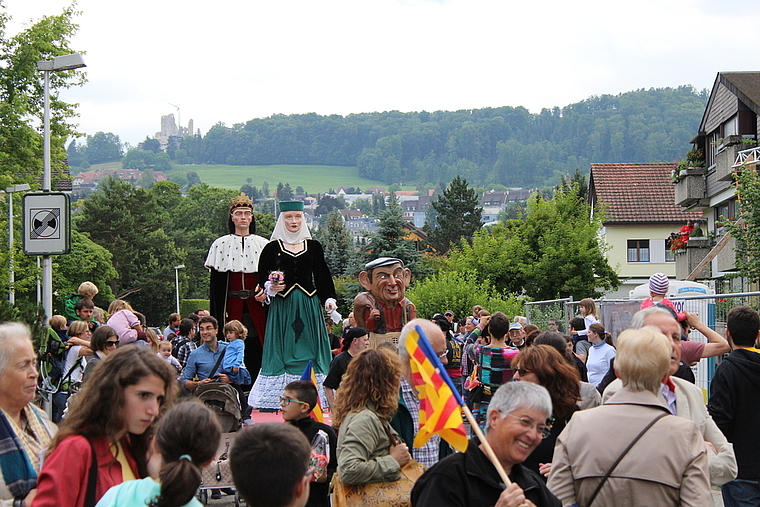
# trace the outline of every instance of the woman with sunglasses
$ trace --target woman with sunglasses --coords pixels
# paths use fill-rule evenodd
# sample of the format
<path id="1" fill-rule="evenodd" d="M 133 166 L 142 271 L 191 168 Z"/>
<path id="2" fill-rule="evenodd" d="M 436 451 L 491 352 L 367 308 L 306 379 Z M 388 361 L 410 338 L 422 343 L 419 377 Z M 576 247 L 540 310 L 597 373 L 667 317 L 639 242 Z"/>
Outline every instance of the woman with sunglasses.
<path id="1" fill-rule="evenodd" d="M 92 373 L 96 365 L 111 352 L 115 351 L 119 344 L 119 340 L 116 331 L 107 325 L 104 325 L 97 328 L 92 335 L 90 342 L 90 346 L 93 351 L 93 356 L 87 362 L 83 375 L 82 382 L 86 382 L 89 377 Z"/>
<path id="2" fill-rule="evenodd" d="M 557 438 L 567 423 L 578 408 L 577 403 L 580 399 L 580 378 L 577 370 L 552 346 L 540 344 L 524 348 L 512 361 L 514 381 L 526 381 L 543 386 L 549 393 L 553 407 L 551 431 L 523 463 L 524 466 L 538 473 L 545 480 L 551 468 L 554 446 Z"/>
<path id="3" fill-rule="evenodd" d="M 131 346 L 120 348 L 103 359 L 77 397 L 73 398 L 69 413 L 60 425 L 41 470 L 32 507 L 91 507 L 112 487 L 125 481 L 148 477 L 148 448 L 156 421 L 173 398 L 176 384 L 173 370 L 147 347 Z"/>

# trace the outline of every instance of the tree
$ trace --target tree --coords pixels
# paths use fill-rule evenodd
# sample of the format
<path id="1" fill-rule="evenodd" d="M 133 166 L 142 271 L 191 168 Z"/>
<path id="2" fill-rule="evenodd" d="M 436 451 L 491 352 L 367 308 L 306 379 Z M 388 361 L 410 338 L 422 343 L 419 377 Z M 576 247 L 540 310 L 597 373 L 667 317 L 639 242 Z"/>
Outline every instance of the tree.
<path id="1" fill-rule="evenodd" d="M 458 243 L 462 238 L 470 242 L 473 235 L 481 226 L 482 208 L 478 206 L 478 196 L 474 189 L 468 187 L 467 180 L 457 176 L 437 199 L 430 203 L 436 215 L 434 224 L 427 223 L 428 237 L 429 244 L 440 253 L 447 253 L 453 243 Z"/>
<path id="2" fill-rule="evenodd" d="M 124 156 L 123 148 L 118 135 L 111 133 L 105 133 L 100 131 L 91 136 L 87 136 L 87 159 L 90 164 L 95 164 L 120 160 Z"/>
<path id="3" fill-rule="evenodd" d="M 380 257 L 394 257 L 403 260 L 406 266 L 412 270 L 413 275 L 423 276 L 428 274 L 428 270 L 421 266 L 421 254 L 416 248 L 413 240 L 405 238 L 406 234 L 404 227 L 403 211 L 398 202 L 397 198 L 392 194 L 387 208 L 380 216 L 378 231 L 371 235 L 365 256 L 365 263 Z"/>
<path id="4" fill-rule="evenodd" d="M 174 266 L 185 263 L 186 255 L 165 232 L 164 226 L 170 223 L 170 217 L 167 211 L 161 208 L 150 191 L 132 187 L 129 183 L 110 177 L 101 182 L 97 190 L 84 202 L 75 222 L 78 230 L 89 233 L 92 240 L 109 251 L 113 257 L 113 265 L 119 274 L 118 278 L 111 281 L 111 288 L 115 296 L 129 294 L 127 298 L 135 309 L 145 314 L 150 323 L 161 323 L 174 307 Z"/>
<path id="5" fill-rule="evenodd" d="M 337 209 L 341 209 L 338 199 L 327 194 L 325 194 L 319 201 L 316 209 L 315 214 L 319 216 L 328 214 Z"/>
<path id="6" fill-rule="evenodd" d="M 0 67 L 0 189 L 19 183 L 28 183 L 38 189 L 42 170 L 43 149 L 42 131 L 36 126 L 43 122 L 43 89 L 36 63 L 41 60 L 50 60 L 57 56 L 75 52 L 70 43 L 78 28 L 73 19 L 76 13 L 73 3 L 58 15 L 46 16 L 28 26 L 14 36 L 9 36 L 6 31 L 10 17 L 4 10 L 0 11 L 0 51 L 3 63 Z M 51 174 L 54 182 L 62 176 L 66 157 L 64 145 L 67 138 L 76 136 L 75 126 L 71 122 L 76 115 L 76 105 L 61 101 L 59 94 L 60 90 L 80 85 L 86 80 L 84 72 L 77 70 L 50 73 L 51 135 Z"/>
<path id="7" fill-rule="evenodd" d="M 160 141 L 146 136 L 145 140 L 141 141 L 137 146 L 138 149 L 144 151 L 150 151 L 154 153 L 160 153 L 161 149 Z"/>
<path id="8" fill-rule="evenodd" d="M 725 222 L 725 226 L 728 231 L 736 240 L 735 256 L 738 273 L 752 282 L 757 282 L 760 278 L 760 177 L 753 166 L 743 166 L 737 177 L 737 183 L 738 209 L 735 217 L 721 217 Z"/>
<path id="9" fill-rule="evenodd" d="M 352 208 L 360 211 L 363 215 L 370 216 L 373 214 L 373 208 L 372 203 L 369 198 L 358 198 L 352 203 Z"/>
<path id="10" fill-rule="evenodd" d="M 498 290 L 487 280 L 480 278 L 474 271 L 440 272 L 425 279 L 414 283 L 407 292 L 407 297 L 415 303 L 418 315 L 429 316 L 449 309 L 459 316 L 469 315 L 474 305 L 480 305 L 492 312 L 501 311 L 508 315 L 522 314 L 523 302 L 513 295 L 503 294 Z"/>
<path id="11" fill-rule="evenodd" d="M 577 299 L 602 296 L 598 289 L 615 289 L 619 283 L 616 273 L 606 260 L 604 247 L 597 236 L 601 224 L 601 210 L 596 210 L 591 219 L 591 208 L 578 194 L 577 185 L 569 190 L 559 189 L 553 199 L 545 200 L 534 194 L 529 201 L 525 220 L 510 220 L 503 226 L 490 227 L 476 234 L 471 245 L 463 241 L 457 249 L 452 250 L 446 270 L 451 271 L 475 270 L 479 277 L 490 281 L 498 289 L 517 294 L 524 294 L 536 300 L 548 300 L 572 296 Z"/>
<path id="12" fill-rule="evenodd" d="M 147 167 L 143 172 L 140 178 L 137 180 L 136 185 L 142 188 L 146 189 L 150 189 L 156 182 L 155 175 L 153 170 Z"/>
<path id="13" fill-rule="evenodd" d="M 351 237 L 346 228 L 340 211 L 334 210 L 328 216 L 324 230 L 320 228 L 320 233 L 318 238 L 323 247 L 325 255 L 325 260 L 333 276 L 338 276 L 352 273 L 356 271 L 357 264 Z"/>
<path id="14" fill-rule="evenodd" d="M 188 187 L 190 187 L 201 184 L 201 180 L 197 173 L 194 171 L 187 171 L 186 174 L 187 183 Z"/>
<path id="15" fill-rule="evenodd" d="M 71 250 L 69 254 L 53 257 L 53 282 L 54 294 L 59 294 L 56 303 L 56 310 L 60 313 L 63 309 L 63 299 L 69 295 L 76 293 L 81 282 L 88 280 L 94 283 L 100 291 L 96 297 L 96 305 L 107 305 L 115 298 L 110 285 L 112 280 L 117 279 L 119 275 L 112 265 L 112 254 L 105 248 L 92 241 L 88 234 L 73 230 L 71 234 Z"/>

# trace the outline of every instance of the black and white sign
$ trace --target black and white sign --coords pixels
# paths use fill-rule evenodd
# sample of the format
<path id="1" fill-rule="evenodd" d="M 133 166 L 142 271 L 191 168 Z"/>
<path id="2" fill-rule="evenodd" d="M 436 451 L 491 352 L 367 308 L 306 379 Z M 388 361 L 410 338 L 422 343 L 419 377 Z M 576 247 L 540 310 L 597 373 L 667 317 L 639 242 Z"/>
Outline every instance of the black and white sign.
<path id="1" fill-rule="evenodd" d="M 70 229 L 69 198 L 67 194 L 61 193 L 51 193 L 27 193 L 23 198 L 24 210 L 23 220 L 24 240 L 24 252 L 29 255 L 52 255 L 65 254 L 70 251 Z"/>

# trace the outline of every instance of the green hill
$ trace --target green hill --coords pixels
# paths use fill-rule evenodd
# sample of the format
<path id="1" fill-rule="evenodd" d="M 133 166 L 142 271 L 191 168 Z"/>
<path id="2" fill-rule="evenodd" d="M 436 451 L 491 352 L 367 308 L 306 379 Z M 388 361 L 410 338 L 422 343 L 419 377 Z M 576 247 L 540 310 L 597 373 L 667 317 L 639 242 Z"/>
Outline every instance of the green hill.
<path id="1" fill-rule="evenodd" d="M 251 184 L 260 188 L 265 180 L 273 190 L 279 182 L 290 184 L 293 189 L 300 185 L 309 193 L 323 193 L 341 186 L 352 186 L 364 189 L 368 187 L 386 187 L 382 181 L 372 180 L 359 176 L 356 167 L 344 166 L 316 165 L 264 165 L 248 166 L 226 165 L 177 165 L 170 171 L 165 172 L 168 178 L 177 173 L 182 175 L 188 171 L 195 171 L 203 182 L 212 186 L 237 190 L 251 178 Z"/>

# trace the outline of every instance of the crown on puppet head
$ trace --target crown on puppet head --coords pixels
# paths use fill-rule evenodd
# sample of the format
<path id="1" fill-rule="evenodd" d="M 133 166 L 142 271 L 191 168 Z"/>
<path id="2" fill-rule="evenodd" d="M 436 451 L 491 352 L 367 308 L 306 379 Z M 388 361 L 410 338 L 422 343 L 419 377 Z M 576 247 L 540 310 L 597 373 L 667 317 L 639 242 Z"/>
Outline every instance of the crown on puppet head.
<path id="1" fill-rule="evenodd" d="M 304 201 L 280 201 L 279 204 L 281 212 L 292 211 L 304 211 Z"/>
<path id="2" fill-rule="evenodd" d="M 243 208 L 247 208 L 253 211 L 253 203 L 250 198 L 250 197 L 243 193 L 238 196 L 232 200 L 230 207 L 230 213 L 236 209 Z"/>

